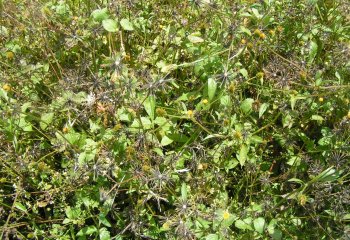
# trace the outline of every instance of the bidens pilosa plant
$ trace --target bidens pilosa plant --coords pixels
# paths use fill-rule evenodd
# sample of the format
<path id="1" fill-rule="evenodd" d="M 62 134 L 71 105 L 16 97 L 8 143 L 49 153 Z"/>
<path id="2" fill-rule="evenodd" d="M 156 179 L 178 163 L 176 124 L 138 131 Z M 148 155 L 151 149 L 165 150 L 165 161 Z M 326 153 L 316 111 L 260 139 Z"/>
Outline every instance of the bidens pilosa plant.
<path id="1" fill-rule="evenodd" d="M 123 0 L 117 1 L 95 0 L 49 0 L 41 1 L 14 0 L 0 2 L 0 150 L 0 239 L 202 239 L 206 240 L 235 239 L 349 239 L 350 235 L 350 160 L 350 17 L 350 3 L 345 0 L 262 1 L 190 0 Z"/>

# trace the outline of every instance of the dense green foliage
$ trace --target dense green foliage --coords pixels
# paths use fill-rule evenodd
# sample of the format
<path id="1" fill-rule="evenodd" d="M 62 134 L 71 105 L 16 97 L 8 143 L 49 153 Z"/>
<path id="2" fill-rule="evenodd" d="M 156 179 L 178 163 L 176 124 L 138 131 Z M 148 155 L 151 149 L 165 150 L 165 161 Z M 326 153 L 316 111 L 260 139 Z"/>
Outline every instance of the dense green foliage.
<path id="1" fill-rule="evenodd" d="M 214 0 L 120 0 L 116 1 L 98 0 L 11 0 L 1 1 L 0 36 L 0 115 L 0 239 L 197 239 L 211 240 L 230 239 L 350 239 L 350 160 L 350 4 L 348 0 L 280 0 L 248 1 Z"/>

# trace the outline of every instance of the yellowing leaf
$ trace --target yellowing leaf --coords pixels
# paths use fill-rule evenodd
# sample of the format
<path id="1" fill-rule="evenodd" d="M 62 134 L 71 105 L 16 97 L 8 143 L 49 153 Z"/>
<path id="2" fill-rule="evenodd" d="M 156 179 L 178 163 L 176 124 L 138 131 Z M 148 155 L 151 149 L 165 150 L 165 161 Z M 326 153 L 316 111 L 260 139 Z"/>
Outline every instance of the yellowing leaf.
<path id="1" fill-rule="evenodd" d="M 195 44 L 196 43 L 200 43 L 204 42 L 204 39 L 200 38 L 202 37 L 196 36 L 193 34 L 192 34 L 188 36 L 188 39 L 190 42 Z"/>

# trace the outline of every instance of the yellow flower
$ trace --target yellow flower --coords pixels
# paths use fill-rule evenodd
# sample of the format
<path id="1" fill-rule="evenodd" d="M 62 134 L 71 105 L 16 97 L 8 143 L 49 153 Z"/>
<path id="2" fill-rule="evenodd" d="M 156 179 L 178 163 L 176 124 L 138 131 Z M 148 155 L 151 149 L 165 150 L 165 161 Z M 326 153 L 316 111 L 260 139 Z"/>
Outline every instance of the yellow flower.
<path id="1" fill-rule="evenodd" d="M 241 42 L 242 44 L 246 44 L 247 41 L 244 39 L 242 39 Z"/>
<path id="2" fill-rule="evenodd" d="M 303 206 L 306 204 L 307 200 L 307 196 L 303 194 L 302 193 L 299 197 L 298 195 L 299 204 Z"/>
<path id="3" fill-rule="evenodd" d="M 263 72 L 258 72 L 256 75 L 257 78 L 259 79 L 263 78 L 264 74 Z"/>
<path id="4" fill-rule="evenodd" d="M 305 80 L 307 77 L 307 73 L 304 71 L 300 71 L 299 73 L 302 80 Z"/>
<path id="5" fill-rule="evenodd" d="M 12 60 L 14 57 L 14 53 L 10 51 L 6 52 L 6 58 L 10 60 Z"/>
<path id="6" fill-rule="evenodd" d="M 205 100 L 202 100 L 203 105 L 204 104 L 208 104 L 208 100 L 207 99 L 203 99 Z"/>
<path id="7" fill-rule="evenodd" d="M 68 133 L 69 132 L 69 128 L 66 126 L 62 129 L 63 133 Z"/>
<path id="8" fill-rule="evenodd" d="M 120 123 L 118 123 L 114 126 L 114 130 L 118 131 L 119 130 L 123 127 L 122 126 Z"/>
<path id="9" fill-rule="evenodd" d="M 323 102 L 324 100 L 323 96 L 322 98 L 321 96 L 318 100 L 320 101 L 318 102 Z"/>
<path id="10" fill-rule="evenodd" d="M 228 89 L 228 90 L 230 93 L 234 93 L 236 89 L 236 84 L 232 82 L 229 86 Z"/>
<path id="11" fill-rule="evenodd" d="M 188 110 L 187 113 L 188 117 L 193 117 L 194 112 L 192 110 Z"/>
<path id="12" fill-rule="evenodd" d="M 255 29 L 254 32 L 255 35 L 260 35 L 262 33 L 260 29 Z"/>
<path id="13" fill-rule="evenodd" d="M 234 137 L 237 141 L 238 140 L 242 138 L 242 135 L 240 131 L 235 131 L 234 133 Z"/>
<path id="14" fill-rule="evenodd" d="M 157 108 L 156 111 L 157 115 L 162 116 L 166 115 L 166 111 L 162 108 Z"/>
<path id="15" fill-rule="evenodd" d="M 4 84 L 2 88 L 3 88 L 3 90 L 7 91 L 7 92 L 11 90 L 11 86 L 8 84 Z"/>
<path id="16" fill-rule="evenodd" d="M 223 216 L 224 221 L 225 220 L 229 219 L 230 215 L 231 214 L 227 211 L 224 211 Z"/>
<path id="17" fill-rule="evenodd" d="M 266 37 L 266 35 L 265 34 L 261 32 L 259 35 L 259 36 L 261 39 L 265 39 Z"/>
<path id="18" fill-rule="evenodd" d="M 350 110 L 347 114 L 347 118 L 350 119 Z"/>

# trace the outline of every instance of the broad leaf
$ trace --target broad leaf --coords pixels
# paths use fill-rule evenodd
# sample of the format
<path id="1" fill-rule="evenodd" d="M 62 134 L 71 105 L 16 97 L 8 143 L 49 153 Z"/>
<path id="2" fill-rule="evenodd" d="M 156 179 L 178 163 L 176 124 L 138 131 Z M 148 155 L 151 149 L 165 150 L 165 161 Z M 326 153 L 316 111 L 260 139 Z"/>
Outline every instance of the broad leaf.
<path id="1" fill-rule="evenodd" d="M 108 9 L 106 8 L 102 8 L 104 9 L 97 9 L 92 12 L 91 15 L 96 22 L 100 22 L 106 19 L 108 19 L 109 15 L 108 13 Z"/>
<path id="2" fill-rule="evenodd" d="M 102 24 L 103 28 L 109 32 L 116 32 L 118 29 L 118 25 L 116 21 L 112 19 L 106 19 L 102 21 Z"/>
<path id="3" fill-rule="evenodd" d="M 217 83 L 216 82 L 213 78 L 209 78 L 208 81 L 208 96 L 209 100 L 212 100 L 214 98 L 217 87 Z"/>
<path id="4" fill-rule="evenodd" d="M 124 20 L 123 18 L 120 22 L 121 27 L 125 30 L 128 31 L 132 31 L 134 30 L 133 25 L 129 20 L 124 18 Z"/>
<path id="5" fill-rule="evenodd" d="M 255 230 L 261 234 L 264 232 L 265 223 L 265 219 L 261 217 L 260 217 L 256 219 L 254 219 L 253 223 Z"/>
<path id="6" fill-rule="evenodd" d="M 254 99 L 248 98 L 246 99 L 243 101 L 242 101 L 240 106 L 241 110 L 245 113 L 249 113 L 252 109 L 252 104 L 253 106 Z"/>

